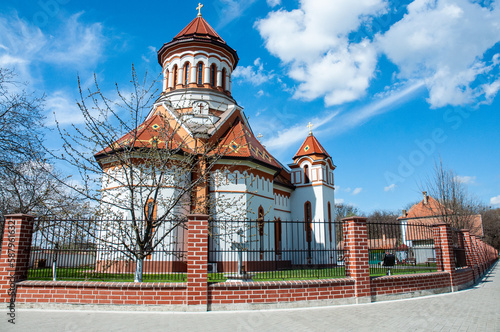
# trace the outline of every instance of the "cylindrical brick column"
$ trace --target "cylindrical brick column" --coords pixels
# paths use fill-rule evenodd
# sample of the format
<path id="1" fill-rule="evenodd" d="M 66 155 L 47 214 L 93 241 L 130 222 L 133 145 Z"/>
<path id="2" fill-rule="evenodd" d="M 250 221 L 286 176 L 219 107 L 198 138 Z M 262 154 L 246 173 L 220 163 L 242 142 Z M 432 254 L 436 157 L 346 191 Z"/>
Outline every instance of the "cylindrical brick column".
<path id="1" fill-rule="evenodd" d="M 187 302 L 189 311 L 207 311 L 207 289 L 208 291 L 207 276 L 208 248 L 208 215 L 198 214 L 188 215 L 188 227 L 187 280 Z"/>
<path id="2" fill-rule="evenodd" d="M 32 236 L 34 216 L 22 214 L 5 215 L 5 222 L 0 262 L 0 301 L 3 303 L 10 302 L 15 299 L 15 283 L 27 279 L 29 264 L 29 259 Z"/>
<path id="3" fill-rule="evenodd" d="M 368 240 L 366 218 L 362 217 L 349 217 L 342 220 L 344 223 L 344 246 L 347 253 L 346 276 L 355 279 L 355 294 L 357 303 L 364 303 L 371 302 L 371 291 L 370 286 Z"/>

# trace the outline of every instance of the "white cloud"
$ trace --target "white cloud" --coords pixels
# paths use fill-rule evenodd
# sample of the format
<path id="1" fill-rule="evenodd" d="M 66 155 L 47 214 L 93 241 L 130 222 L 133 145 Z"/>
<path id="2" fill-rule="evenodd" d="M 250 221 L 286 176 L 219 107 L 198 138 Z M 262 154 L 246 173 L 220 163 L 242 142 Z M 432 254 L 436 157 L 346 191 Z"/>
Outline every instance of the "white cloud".
<path id="1" fill-rule="evenodd" d="M 345 200 L 341 198 L 335 198 L 335 204 L 344 204 Z"/>
<path id="2" fill-rule="evenodd" d="M 280 5 L 281 5 L 281 0 L 266 0 L 266 1 L 268 5 L 268 6 L 273 7 Z"/>
<path id="3" fill-rule="evenodd" d="M 218 5 L 219 9 L 219 14 L 220 20 L 216 30 L 220 29 L 234 20 L 242 16 L 246 9 L 247 9 L 254 4 L 256 0 L 220 0 Z"/>
<path id="4" fill-rule="evenodd" d="M 309 119 L 314 125 L 313 131 L 317 137 L 323 135 L 334 136 L 361 125 L 377 115 L 385 113 L 406 100 L 424 86 L 424 82 L 411 82 L 411 84 L 403 85 L 398 88 L 388 91 L 364 107 L 350 111 L 341 114 L 340 111 L 326 113 L 319 117 L 313 119 Z M 292 146 L 301 141 L 307 135 L 308 131 L 305 124 L 302 124 L 278 131 L 278 135 L 272 135 L 265 143 L 269 149 L 282 150 Z"/>
<path id="5" fill-rule="evenodd" d="M 232 74 L 233 78 L 239 79 L 244 82 L 248 82 L 255 86 L 258 86 L 272 79 L 274 76 L 273 72 L 267 73 L 264 69 L 264 67 L 259 57 L 254 62 L 254 66 L 245 66 L 247 67 L 240 66 L 235 69 Z"/>
<path id="6" fill-rule="evenodd" d="M 476 179 L 476 176 L 456 176 L 455 179 L 457 181 L 464 184 L 474 184 Z"/>
<path id="7" fill-rule="evenodd" d="M 309 130 L 306 125 L 306 122 L 278 132 L 278 134 L 265 141 L 264 143 L 268 149 L 282 150 L 296 144 L 304 139 L 307 135 Z M 314 118 L 310 120 L 314 125 L 313 132 L 331 121 L 339 112 L 331 112 L 320 118 L 318 117 Z"/>
<path id="8" fill-rule="evenodd" d="M 301 0 L 299 9 L 290 11 L 280 10 L 272 12 L 267 17 L 256 22 L 256 26 L 264 40 L 266 48 L 288 66 L 288 75 L 300 83 L 294 93 L 294 97 L 305 100 L 310 100 L 323 97 L 327 106 L 336 105 L 355 100 L 364 95 L 374 74 L 377 61 L 376 51 L 372 44 L 366 40 L 356 43 L 349 42 L 348 35 L 359 28 L 362 23 L 369 21 L 370 17 L 383 13 L 386 9 L 387 2 L 380 0 L 338 1 L 322 0 Z"/>
<path id="9" fill-rule="evenodd" d="M 399 67 L 399 78 L 424 80 L 429 92 L 428 101 L 432 107 L 441 107 L 447 105 L 463 105 L 472 103 L 482 98 L 490 100 L 500 89 L 498 81 L 484 76 L 498 66 L 498 62 L 493 57 L 490 66 L 486 63 L 490 60 L 482 58 L 485 52 L 495 45 L 500 39 L 500 7 L 495 3 L 489 8 L 483 7 L 476 1 L 472 2 L 465 0 L 416 0 L 407 6 L 408 13 L 398 22 L 392 25 L 390 29 L 382 35 L 377 35 L 376 44 L 381 52 L 385 53 L 391 61 Z M 479 79 L 484 82 L 474 87 L 474 82 Z"/>
<path id="10" fill-rule="evenodd" d="M 33 81 L 32 74 L 32 65 L 43 63 L 60 66 L 70 66 L 77 70 L 91 68 L 102 58 L 105 40 L 100 23 L 84 24 L 79 21 L 82 12 L 69 17 L 57 31 L 56 35 L 46 35 L 39 28 L 15 15 L 0 14 L 0 46 L 0 66 L 7 67 L 14 67 L 22 80 Z"/>
<path id="11" fill-rule="evenodd" d="M 355 188 L 352 192 L 352 195 L 357 195 L 362 192 L 362 188 L 358 187 L 359 188 Z"/>
<path id="12" fill-rule="evenodd" d="M 496 206 L 500 207 L 500 195 L 490 198 L 490 203 L 492 206 Z"/>
<path id="13" fill-rule="evenodd" d="M 75 124 L 79 124 L 84 122 L 84 118 L 76 103 L 77 102 L 64 91 L 57 91 L 47 97 L 45 104 L 47 111 L 51 115 L 47 116 L 47 125 L 51 126 L 55 125 L 56 120 L 60 125 Z"/>
<path id="14" fill-rule="evenodd" d="M 391 184 L 391 185 L 384 187 L 384 191 L 386 192 L 390 191 L 394 191 L 396 189 L 397 185 L 395 184 Z"/>

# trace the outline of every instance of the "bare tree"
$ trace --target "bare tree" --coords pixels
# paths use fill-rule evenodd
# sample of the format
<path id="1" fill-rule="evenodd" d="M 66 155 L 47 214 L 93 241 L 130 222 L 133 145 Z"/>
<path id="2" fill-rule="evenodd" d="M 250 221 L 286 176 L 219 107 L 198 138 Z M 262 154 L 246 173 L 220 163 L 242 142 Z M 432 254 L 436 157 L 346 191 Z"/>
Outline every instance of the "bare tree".
<path id="1" fill-rule="evenodd" d="M 43 164 L 32 161 L 27 161 L 22 163 L 12 164 L 6 167 L 0 169 L 0 214 L 3 215 L 17 213 L 29 214 L 46 218 L 58 217 L 59 218 L 81 218 L 89 208 L 86 204 L 58 181 L 53 178 L 55 171 L 53 165 L 46 163 Z"/>
<path id="2" fill-rule="evenodd" d="M 78 194 L 97 204 L 99 215 L 106 219 L 107 231 L 100 234 L 100 240 L 136 262 L 135 281 L 142 281 L 144 259 L 157 248 L 177 240 L 184 227 L 187 213 L 211 213 L 212 204 L 209 189 L 210 181 L 225 171 L 219 167 L 214 171 L 215 164 L 224 156 L 231 145 L 239 140 L 238 134 L 228 142 L 213 134 L 214 126 L 183 122 L 185 105 L 174 105 L 162 96 L 155 101 L 158 92 L 156 80 L 149 79 L 147 74 L 140 80 L 132 66 L 131 86 L 128 95 L 116 84 L 116 98 L 107 98 L 95 78 L 93 88 L 84 90 L 79 82 L 80 99 L 78 106 L 86 121 L 82 127 L 74 126 L 69 130 L 57 125 L 63 142 L 63 153 L 51 152 L 52 156 L 73 166 L 80 173 L 81 183 L 69 185 Z M 230 207 L 236 203 L 228 200 L 225 204 Z M 193 135 L 186 134 L 186 126 Z M 218 197 L 217 205 L 224 204 Z"/>
<path id="3" fill-rule="evenodd" d="M 486 209 L 482 212 L 483 230 L 484 228 L 485 239 L 484 237 L 485 242 L 497 249 L 500 249 L 500 208 L 495 209 Z"/>
<path id="4" fill-rule="evenodd" d="M 428 179 L 424 187 L 424 201 L 427 200 L 427 193 L 438 202 L 435 205 L 431 202 L 424 204 L 431 214 L 440 221 L 459 229 L 472 229 L 477 226 L 474 221 L 476 216 L 479 212 L 481 204 L 471 195 L 469 194 L 466 186 L 453 170 L 445 168 L 441 160 L 436 163 L 433 176 Z"/>
<path id="5" fill-rule="evenodd" d="M 5 168 L 11 168 L 12 164 L 17 164 L 29 160 L 40 158 L 42 130 L 44 117 L 42 111 L 44 96 L 38 97 L 26 90 L 27 84 L 16 81 L 16 74 L 13 70 L 5 68 L 0 68 L 0 167 Z"/>
<path id="6" fill-rule="evenodd" d="M 339 222 L 344 218 L 359 215 L 360 213 L 359 209 L 358 208 L 348 204 L 340 203 L 342 204 L 335 204 L 336 222 Z"/>

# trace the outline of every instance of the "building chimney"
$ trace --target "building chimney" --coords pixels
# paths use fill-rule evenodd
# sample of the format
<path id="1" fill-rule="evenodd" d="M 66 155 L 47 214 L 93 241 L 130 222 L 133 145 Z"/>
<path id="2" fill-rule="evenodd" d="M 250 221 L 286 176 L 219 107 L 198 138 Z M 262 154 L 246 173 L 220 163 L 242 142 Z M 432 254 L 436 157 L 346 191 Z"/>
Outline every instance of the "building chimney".
<path id="1" fill-rule="evenodd" d="M 404 208 L 402 211 L 403 218 L 404 217 L 408 216 L 407 215 L 407 212 Z"/>
<path id="2" fill-rule="evenodd" d="M 428 204 L 428 199 L 427 192 L 425 191 L 422 192 L 423 196 L 423 203 L 424 205 Z"/>

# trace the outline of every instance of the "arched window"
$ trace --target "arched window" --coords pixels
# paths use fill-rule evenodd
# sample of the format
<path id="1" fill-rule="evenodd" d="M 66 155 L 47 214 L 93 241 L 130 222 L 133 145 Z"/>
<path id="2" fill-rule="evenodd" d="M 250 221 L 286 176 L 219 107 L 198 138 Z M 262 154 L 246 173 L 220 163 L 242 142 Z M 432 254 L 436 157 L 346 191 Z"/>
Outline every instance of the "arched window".
<path id="1" fill-rule="evenodd" d="M 212 87 L 216 87 L 217 72 L 217 68 L 215 64 L 212 64 L 212 65 L 210 69 L 210 84 Z"/>
<path id="2" fill-rule="evenodd" d="M 222 84 L 221 84 L 223 91 L 226 91 L 226 70 L 225 67 L 222 71 Z"/>
<path id="3" fill-rule="evenodd" d="M 258 231 L 259 235 L 260 253 L 260 259 L 263 260 L 264 252 L 264 210 L 262 206 L 259 206 L 258 211 Z"/>
<path id="4" fill-rule="evenodd" d="M 304 205 L 304 214 L 305 224 L 306 240 L 307 242 L 311 242 L 312 221 L 312 217 L 311 204 L 308 200 Z"/>
<path id="5" fill-rule="evenodd" d="M 203 63 L 201 62 L 199 62 L 197 66 L 197 84 L 200 85 L 203 83 Z"/>
<path id="6" fill-rule="evenodd" d="M 275 253 L 276 255 L 280 255 L 281 254 L 282 242 L 282 234 L 281 223 L 281 219 L 275 217 L 274 225 L 275 237 Z"/>
<path id="7" fill-rule="evenodd" d="M 304 183 L 308 183 L 310 182 L 309 173 L 309 167 L 310 166 L 306 165 L 304 167 Z"/>
<path id="8" fill-rule="evenodd" d="M 329 233 L 329 237 L 331 243 L 332 241 L 332 228 L 331 211 L 331 205 L 329 201 L 328 203 L 328 217 Z"/>
<path id="9" fill-rule="evenodd" d="M 190 63 L 188 62 L 187 61 L 184 67 L 184 85 L 187 86 L 188 86 L 190 78 Z"/>
<path id="10" fill-rule="evenodd" d="M 173 87 L 175 88 L 177 84 L 178 80 L 178 69 L 176 64 L 173 68 Z"/>
<path id="11" fill-rule="evenodd" d="M 308 254 L 307 259 L 308 257 L 308 261 L 310 264 L 312 257 L 312 248 L 311 244 L 312 240 L 312 213 L 311 204 L 308 200 L 304 205 L 304 209 L 305 229 L 305 235 L 307 244 Z"/>

